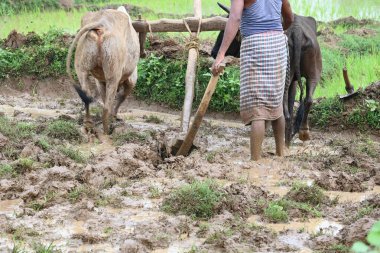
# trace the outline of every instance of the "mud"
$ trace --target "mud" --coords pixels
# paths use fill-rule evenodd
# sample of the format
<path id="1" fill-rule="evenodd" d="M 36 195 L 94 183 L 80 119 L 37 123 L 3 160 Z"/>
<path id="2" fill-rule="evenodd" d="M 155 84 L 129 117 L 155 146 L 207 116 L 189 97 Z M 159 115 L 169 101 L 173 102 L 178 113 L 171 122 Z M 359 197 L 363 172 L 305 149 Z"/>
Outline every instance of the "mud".
<path id="1" fill-rule="evenodd" d="M 36 130 L 22 138 L 12 134 L 2 125 L 0 129 L 0 165 L 10 165 L 16 172 L 6 171 L 6 167 L 1 167 L 0 178 L 0 252 L 12 251 L 15 244 L 20 245 L 27 252 L 33 252 L 34 243 L 54 244 L 55 248 L 63 252 L 188 252 L 192 250 L 210 252 L 311 252 L 338 243 L 349 245 L 367 232 L 372 221 L 379 219 L 379 180 L 375 180 L 379 173 L 379 156 L 372 156 L 380 151 L 379 139 L 374 136 L 354 136 L 349 132 L 322 132 L 312 131 L 313 139 L 305 144 L 296 139 L 285 158 L 272 156 L 275 149 L 272 133 L 268 132 L 263 148 L 264 160 L 257 162 L 249 161 L 249 129 L 243 126 L 239 122 L 208 118 L 203 123 L 196 141 L 197 148 L 187 157 L 172 157 L 163 151 L 163 139 L 175 139 L 178 135 L 180 113 L 158 113 L 142 110 L 128 104 L 124 105 L 119 116 L 123 120 L 114 125 L 114 134 L 109 137 L 100 135 L 100 139 L 93 142 L 55 139 L 46 135 L 46 127 L 56 119 L 70 120 L 81 130 L 81 103 L 74 97 L 69 89 L 48 96 L 47 87 L 37 86 L 36 95 L 26 94 L 9 87 L 0 92 L 0 111 L 13 127 L 17 127 L 20 122 L 33 124 Z M 219 185 L 224 197 L 209 220 L 199 220 L 181 215 L 169 215 L 161 210 L 163 199 L 174 190 L 194 180 L 203 180 L 213 178 Z M 270 224 L 263 213 L 271 201 L 290 198 L 288 193 L 293 183 L 298 181 L 325 187 L 323 203 L 316 207 L 322 215 L 317 219 L 301 210 L 289 208 L 289 223 Z M 86 159 L 80 160 L 75 156 L 62 152 L 62 147 L 71 147 Z M 145 115 L 155 115 L 161 119 L 161 123 L 148 123 Z M 292 201 L 307 201 L 304 195 L 291 196 Z M 44 138 L 49 143 L 48 148 L 38 141 Z M 101 123 L 96 121 L 97 129 L 101 132 Z M 58 87 L 65 83 L 57 80 Z M 124 136 L 123 142 L 117 136 Z"/>

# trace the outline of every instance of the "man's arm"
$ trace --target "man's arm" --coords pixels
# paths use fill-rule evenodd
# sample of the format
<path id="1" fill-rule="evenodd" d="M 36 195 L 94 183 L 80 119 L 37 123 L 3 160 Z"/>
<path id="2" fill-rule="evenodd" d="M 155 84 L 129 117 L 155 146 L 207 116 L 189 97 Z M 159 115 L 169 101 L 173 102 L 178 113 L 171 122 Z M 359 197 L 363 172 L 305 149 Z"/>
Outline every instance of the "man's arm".
<path id="1" fill-rule="evenodd" d="M 229 16 L 229 18 L 226 24 L 223 40 L 217 56 L 215 61 L 212 67 L 212 70 L 214 75 L 218 74 L 219 70 L 218 69 L 219 64 L 222 62 L 228 49 L 230 45 L 234 39 L 239 29 L 242 14 L 244 6 L 244 0 L 231 0 L 231 10 Z"/>
<path id="2" fill-rule="evenodd" d="M 282 3 L 283 1 L 282 7 L 282 11 L 281 9 L 283 20 L 284 20 L 283 29 L 286 30 L 288 29 L 294 20 L 294 16 L 289 2 L 288 0 L 283 0 Z"/>

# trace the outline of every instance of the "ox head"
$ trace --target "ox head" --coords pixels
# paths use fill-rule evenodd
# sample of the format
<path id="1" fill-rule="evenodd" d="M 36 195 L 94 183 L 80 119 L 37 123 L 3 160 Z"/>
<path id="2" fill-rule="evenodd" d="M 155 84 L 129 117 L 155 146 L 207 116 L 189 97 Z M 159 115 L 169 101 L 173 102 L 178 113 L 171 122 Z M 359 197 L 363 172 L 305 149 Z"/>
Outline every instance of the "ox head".
<path id="1" fill-rule="evenodd" d="M 241 38 L 240 31 L 239 31 L 232 42 L 226 53 L 226 56 L 233 56 L 239 58 L 240 58 L 240 54 Z M 214 59 L 215 59 L 221 46 L 224 34 L 224 30 L 221 30 L 219 34 L 212 50 L 211 55 Z M 230 9 L 226 6 L 218 2 L 219 7 L 229 14 L 230 13 Z"/>

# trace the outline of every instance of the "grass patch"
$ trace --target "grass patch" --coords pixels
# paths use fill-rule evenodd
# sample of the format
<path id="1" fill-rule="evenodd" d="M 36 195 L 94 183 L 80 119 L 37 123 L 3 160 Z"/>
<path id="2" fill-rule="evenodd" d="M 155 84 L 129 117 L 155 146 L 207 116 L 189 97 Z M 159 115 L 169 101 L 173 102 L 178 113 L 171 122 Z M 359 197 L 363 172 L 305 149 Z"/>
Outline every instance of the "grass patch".
<path id="1" fill-rule="evenodd" d="M 22 246 L 17 243 L 17 242 L 26 240 L 28 235 L 30 237 L 35 237 L 39 236 L 39 233 L 35 230 L 34 229 L 23 226 L 20 226 L 15 228 L 10 228 L 8 232 L 12 234 L 12 239 L 16 242 L 15 245 Z M 17 247 L 20 249 L 21 249 L 21 247 Z"/>
<path id="2" fill-rule="evenodd" d="M 84 192 L 84 187 L 82 186 L 78 186 L 80 187 L 77 187 L 72 190 L 68 193 L 68 198 L 71 203 L 74 203 L 78 201 L 83 194 Z"/>
<path id="3" fill-rule="evenodd" d="M 369 137 L 365 137 L 361 140 L 365 143 L 360 143 L 358 147 L 358 149 L 361 153 L 366 154 L 373 158 L 377 158 L 379 153 L 380 152 L 376 149 L 375 142 Z"/>
<path id="4" fill-rule="evenodd" d="M 3 177 L 12 177 L 16 175 L 17 174 L 16 172 L 11 165 L 7 164 L 0 164 L 0 175 L 1 179 Z"/>
<path id="5" fill-rule="evenodd" d="M 309 216 L 316 217 L 320 217 L 322 216 L 321 212 L 316 209 L 316 208 L 311 206 L 308 204 L 285 199 L 281 199 L 281 200 L 275 202 L 279 205 L 282 206 L 286 210 L 294 209 L 298 209 L 306 216 L 311 215 Z"/>
<path id="6" fill-rule="evenodd" d="M 66 156 L 78 163 L 85 163 L 87 160 L 86 156 L 79 150 L 74 148 L 70 146 L 64 146 L 59 148 L 59 151 Z"/>
<path id="7" fill-rule="evenodd" d="M 93 187 L 82 185 L 80 186 L 78 186 L 71 190 L 67 195 L 67 197 L 71 203 L 75 203 L 82 199 L 84 197 L 92 198 L 97 198 L 99 195 L 99 190 Z"/>
<path id="8" fill-rule="evenodd" d="M 35 144 L 39 147 L 44 151 L 46 152 L 47 151 L 51 149 L 51 146 L 48 139 L 44 136 L 39 138 L 37 139 L 39 140 L 36 140 Z"/>
<path id="9" fill-rule="evenodd" d="M 56 246 L 52 243 L 48 244 L 50 245 L 45 245 L 41 243 L 35 243 L 33 247 L 35 253 L 55 253 L 60 251 L 56 250 Z"/>
<path id="10" fill-rule="evenodd" d="M 325 127 L 332 123 L 333 122 L 337 122 L 341 119 L 342 115 L 341 115 L 344 109 L 343 103 L 339 100 L 338 96 L 333 98 L 328 98 L 321 101 L 321 102 L 314 105 L 310 115 L 310 119 L 312 124 L 317 126 L 320 127 Z"/>
<path id="11" fill-rule="evenodd" d="M 360 129 L 365 129 L 367 126 L 373 129 L 380 129 L 380 103 L 379 101 L 371 100 L 365 100 L 364 104 L 359 106 L 352 111 L 349 115 L 347 120 L 349 124 Z"/>
<path id="12" fill-rule="evenodd" d="M 162 210 L 169 213 L 178 214 L 184 214 L 196 218 L 200 218 L 207 219 L 211 217 L 215 214 L 216 209 L 223 194 L 219 191 L 218 187 L 215 182 L 208 180 L 206 181 L 195 181 L 192 183 L 181 187 L 170 194 L 164 201 L 162 206 Z"/>
<path id="13" fill-rule="evenodd" d="M 18 174 L 23 174 L 36 168 L 36 161 L 32 160 L 34 159 L 26 158 L 20 158 L 13 163 L 12 162 L 12 167 L 15 173 L 15 175 Z"/>
<path id="14" fill-rule="evenodd" d="M 286 222 L 290 219 L 286 210 L 284 210 L 284 207 L 276 204 L 274 203 L 269 203 L 269 206 L 264 210 L 264 214 L 266 218 L 268 218 L 269 221 L 277 223 L 284 222 Z"/>
<path id="15" fill-rule="evenodd" d="M 49 191 L 43 198 L 44 199 L 37 200 L 30 202 L 27 206 L 35 211 L 39 211 L 45 208 L 47 208 L 49 203 L 55 198 L 56 194 L 57 193 L 53 191 Z"/>
<path id="16" fill-rule="evenodd" d="M 47 126 L 46 131 L 47 135 L 54 138 L 67 140 L 72 141 L 80 141 L 82 137 L 80 132 L 75 123 L 69 121 L 57 120 L 52 122 Z"/>
<path id="17" fill-rule="evenodd" d="M 160 198 L 161 196 L 161 190 L 159 188 L 155 187 L 149 187 L 149 197 L 155 199 Z"/>
<path id="18" fill-rule="evenodd" d="M 9 120 L 7 117 L 0 116 L 0 132 L 11 140 L 16 141 L 32 137 L 36 130 L 36 125 L 32 123 L 24 122 L 17 122 Z"/>
<path id="19" fill-rule="evenodd" d="M 154 115 L 150 115 L 145 118 L 145 122 L 150 123 L 159 124 L 163 123 L 163 120 L 158 117 Z"/>
<path id="20" fill-rule="evenodd" d="M 375 209 L 374 206 L 370 205 L 368 206 L 367 206 L 360 208 L 357 214 L 354 219 L 354 220 L 358 220 L 372 213 L 374 210 Z"/>
<path id="21" fill-rule="evenodd" d="M 297 202 L 301 202 L 309 204 L 315 206 L 322 204 L 326 197 L 324 194 L 322 189 L 318 186 L 314 184 L 310 186 L 305 183 L 297 182 L 292 185 L 290 191 L 286 194 L 286 198 Z"/>
<path id="22" fill-rule="evenodd" d="M 114 134 L 112 137 L 112 139 L 114 143 L 114 145 L 118 146 L 122 146 L 123 144 L 131 142 L 136 143 L 142 143 L 146 141 L 149 137 L 149 134 L 145 132 L 139 133 L 141 132 L 133 131 L 126 131 L 128 132 L 118 134 Z"/>
<path id="23" fill-rule="evenodd" d="M 264 216 L 269 220 L 276 223 L 281 222 L 287 222 L 289 219 L 289 211 L 293 209 L 298 209 L 303 214 L 305 218 L 310 216 L 313 217 L 321 217 L 322 215 L 320 211 L 319 211 L 314 207 L 306 203 L 302 203 L 291 200 L 284 198 L 282 199 L 269 202 L 268 206 L 264 211 Z"/>

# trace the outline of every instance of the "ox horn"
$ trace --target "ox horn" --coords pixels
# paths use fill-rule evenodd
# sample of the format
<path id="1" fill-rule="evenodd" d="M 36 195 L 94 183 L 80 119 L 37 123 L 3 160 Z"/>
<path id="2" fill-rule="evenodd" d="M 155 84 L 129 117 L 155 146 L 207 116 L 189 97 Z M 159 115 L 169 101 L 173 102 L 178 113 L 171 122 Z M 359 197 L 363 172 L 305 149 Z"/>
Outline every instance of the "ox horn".
<path id="1" fill-rule="evenodd" d="M 218 2 L 217 4 L 218 4 L 220 8 L 221 8 L 226 12 L 229 14 L 230 14 L 230 8 L 226 6 L 225 5 Z"/>

